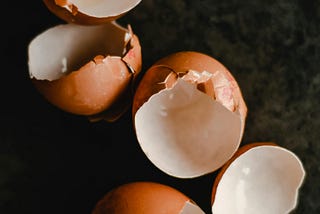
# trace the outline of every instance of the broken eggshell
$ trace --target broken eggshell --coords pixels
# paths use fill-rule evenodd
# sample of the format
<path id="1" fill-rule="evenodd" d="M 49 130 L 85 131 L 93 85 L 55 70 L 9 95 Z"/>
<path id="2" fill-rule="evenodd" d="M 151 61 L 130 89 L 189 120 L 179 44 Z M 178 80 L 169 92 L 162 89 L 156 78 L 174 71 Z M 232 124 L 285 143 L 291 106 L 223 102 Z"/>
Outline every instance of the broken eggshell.
<path id="1" fill-rule="evenodd" d="M 204 214 L 204 212 L 188 197 L 176 189 L 170 186 L 154 182 L 144 181 L 138 181 L 121 185 L 113 189 L 97 202 L 91 214 L 157 214 L 161 213 L 180 214 Z"/>
<path id="2" fill-rule="evenodd" d="M 200 176 L 215 171 L 231 158 L 238 148 L 244 131 L 247 109 L 237 82 L 225 66 L 212 57 L 202 53 L 191 51 L 182 51 L 170 55 L 159 60 L 148 69 L 139 83 L 133 100 L 132 113 L 137 139 L 142 149 L 151 162 L 162 171 L 172 176 L 182 178 L 190 178 Z"/>
<path id="3" fill-rule="evenodd" d="M 305 172 L 302 163 L 296 155 L 292 152 L 273 143 L 263 142 L 249 144 L 240 147 L 233 157 L 221 168 L 214 182 L 212 193 L 212 213 L 217 214 L 222 214 L 229 213 L 240 214 L 244 213 L 249 214 L 268 214 L 272 213 L 277 214 L 285 214 L 290 212 L 296 207 L 298 198 L 298 192 L 303 182 L 305 176 Z"/>
<path id="4" fill-rule="evenodd" d="M 43 96 L 52 104 L 67 112 L 79 115 L 84 115 L 93 121 L 104 119 L 108 121 L 113 121 L 120 117 L 127 109 L 131 105 L 131 101 L 133 96 L 131 86 L 132 82 L 141 69 L 142 62 L 141 49 L 138 37 L 132 31 L 130 25 L 126 29 L 114 21 L 103 25 L 91 26 L 84 26 L 72 24 L 63 24 L 50 28 L 34 38 L 30 43 L 28 47 L 28 64 L 30 77 L 34 85 Z"/>
<path id="5" fill-rule="evenodd" d="M 104 24 L 108 22 L 113 21 L 119 18 L 138 5 L 142 1 L 140 0 L 90 0 L 92 1 L 84 0 L 43 0 L 47 8 L 54 14 L 58 17 L 67 22 L 72 23 L 84 25 L 89 25 Z"/>

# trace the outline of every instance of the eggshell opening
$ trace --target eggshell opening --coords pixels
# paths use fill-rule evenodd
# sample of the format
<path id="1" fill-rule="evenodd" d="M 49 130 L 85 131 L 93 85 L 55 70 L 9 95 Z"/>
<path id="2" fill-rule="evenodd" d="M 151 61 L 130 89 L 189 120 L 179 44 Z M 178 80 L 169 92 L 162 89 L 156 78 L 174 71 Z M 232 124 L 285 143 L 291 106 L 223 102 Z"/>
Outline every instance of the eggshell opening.
<path id="1" fill-rule="evenodd" d="M 65 24 L 56 26 L 49 29 L 38 35 L 30 42 L 28 52 L 28 64 L 30 77 L 37 88 L 44 96 L 51 103 L 64 110 L 75 114 L 86 115 L 92 115 L 100 113 L 114 104 L 127 90 L 134 76 L 140 72 L 142 63 L 141 52 L 141 48 L 137 36 L 133 34 L 130 26 L 126 29 L 115 22 L 111 22 L 107 24 L 94 26 L 83 26 L 72 24 Z"/>
<path id="2" fill-rule="evenodd" d="M 85 64 L 91 61 L 95 56 L 100 55 L 122 56 L 125 48 L 125 45 L 128 41 L 128 30 L 113 22 L 108 24 L 96 26 L 80 26 L 72 24 L 63 24 L 55 26 L 45 31 L 38 35 L 30 42 L 28 51 L 29 61 L 29 68 L 30 76 L 39 80 L 43 79 L 50 80 L 58 79 L 67 74 L 80 68 Z"/>
<path id="3" fill-rule="evenodd" d="M 140 182 L 134 182 L 121 185 L 108 192 L 103 198 L 98 201 L 93 210 L 92 214 L 155 214 L 161 213 L 180 214 L 204 214 L 204 212 L 193 202 L 185 195 L 172 187 L 163 184 L 152 182 L 146 182 L 142 181 Z"/>
<path id="4" fill-rule="evenodd" d="M 122 16 L 139 4 L 141 0 L 89 0 L 91 1 L 85 0 L 44 0 L 45 4 L 50 11 L 62 19 L 68 22 L 73 22 L 79 24 L 89 25 L 106 23 L 106 22 L 114 20 Z"/>
<path id="5" fill-rule="evenodd" d="M 173 88 L 163 90 L 149 99 L 137 112 L 135 118 L 135 122 L 137 137 L 143 150 L 152 162 L 163 171 L 171 175 L 178 177 L 193 177 L 208 173 L 220 167 L 231 157 L 238 146 L 240 140 L 241 126 L 240 118 L 237 114 L 230 111 L 219 103 L 197 89 L 195 85 L 179 79 Z"/>
<path id="6" fill-rule="evenodd" d="M 226 168 L 221 171 L 221 175 L 217 177 L 219 181 L 214 185 L 213 198 L 212 213 L 232 213 L 240 214 L 242 213 L 251 214 L 262 213 L 260 214 L 280 213 L 278 214 L 288 213 L 296 207 L 298 196 L 298 191 L 302 184 L 305 176 L 305 172 L 302 164 L 298 157 L 293 152 L 281 147 L 273 145 L 265 145 L 262 144 L 251 147 L 245 146 L 245 152 L 241 152 L 230 162 Z"/>
<path id="7" fill-rule="evenodd" d="M 135 94 L 133 106 L 134 125 L 138 141 L 142 149 L 151 162 L 162 171 L 172 176 L 182 178 L 190 178 L 200 176 L 215 171 L 231 158 L 239 146 L 243 133 L 246 114 L 246 107 L 237 84 L 231 75 L 221 63 L 206 55 L 195 52 L 179 52 L 159 61 L 148 70 L 141 81 Z"/>

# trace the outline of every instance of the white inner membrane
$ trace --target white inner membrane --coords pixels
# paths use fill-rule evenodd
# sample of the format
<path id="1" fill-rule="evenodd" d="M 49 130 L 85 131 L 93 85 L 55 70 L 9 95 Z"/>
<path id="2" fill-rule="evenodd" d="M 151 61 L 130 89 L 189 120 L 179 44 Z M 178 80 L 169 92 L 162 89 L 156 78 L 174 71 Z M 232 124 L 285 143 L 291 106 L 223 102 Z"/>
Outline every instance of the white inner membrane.
<path id="1" fill-rule="evenodd" d="M 141 0 L 89 0 L 91 1 L 85 0 L 69 0 L 69 2 L 77 6 L 79 11 L 80 11 L 85 14 L 96 17 L 101 17 L 116 16 L 123 13 L 128 11 L 137 5 Z"/>
<path id="2" fill-rule="evenodd" d="M 225 172 L 218 185 L 214 203 L 212 207 L 212 213 L 217 214 L 233 213 L 234 214 L 287 214 L 296 206 L 298 194 L 298 190 L 302 183 L 305 173 L 302 164 L 296 156 L 291 152 L 278 146 L 260 146 L 249 150 L 237 158 L 229 167 Z"/>
<path id="3" fill-rule="evenodd" d="M 126 30 L 113 22 L 104 25 L 92 26 L 85 26 L 70 24 L 59 25 L 47 30 L 36 37 L 30 43 L 28 52 L 29 60 L 29 68 L 30 76 L 40 80 L 41 79 L 53 80 L 59 78 L 67 73 L 78 69 L 98 55 L 107 56 L 105 55 L 121 56 L 124 50 Z"/>
<path id="4" fill-rule="evenodd" d="M 241 128 L 241 123 L 239 115 L 230 111 L 204 93 L 196 89 L 196 85 L 187 82 L 179 78 L 177 82 L 172 89 L 166 89 L 152 96 L 137 112 L 135 118 L 135 125 L 138 140 L 142 149 L 153 164 L 166 173 L 176 177 L 182 177 L 186 178 L 199 176 L 211 172 L 220 167 L 232 156 L 239 145 Z"/>
<path id="5" fill-rule="evenodd" d="M 185 204 L 185 205 L 180 213 L 181 214 L 205 214 L 201 208 L 195 204 L 189 201 L 188 200 Z"/>

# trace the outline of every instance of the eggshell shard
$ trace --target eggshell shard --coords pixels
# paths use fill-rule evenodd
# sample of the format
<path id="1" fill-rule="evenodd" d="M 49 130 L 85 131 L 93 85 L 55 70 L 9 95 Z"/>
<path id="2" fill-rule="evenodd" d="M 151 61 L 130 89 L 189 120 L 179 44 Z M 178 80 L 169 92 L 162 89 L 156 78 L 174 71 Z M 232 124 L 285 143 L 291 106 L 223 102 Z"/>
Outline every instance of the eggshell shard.
<path id="1" fill-rule="evenodd" d="M 139 84 L 134 97 L 132 112 L 137 139 L 142 149 L 151 162 L 162 171 L 172 176 L 182 178 L 190 178 L 200 176 L 215 171 L 231 158 L 238 148 L 243 134 L 247 109 L 239 88 L 235 80 L 228 70 L 219 62 L 210 56 L 196 52 L 186 51 L 172 54 L 158 61 L 148 69 Z"/>
<path id="2" fill-rule="evenodd" d="M 54 14 L 58 17 L 67 22 L 72 23 L 84 25 L 89 25 L 104 24 L 108 22 L 113 21 L 119 18 L 138 5 L 142 1 L 140 0 L 89 0 L 91 1 L 85 0 L 43 0 L 47 8 Z"/>
<path id="3" fill-rule="evenodd" d="M 132 32 L 131 27 L 125 28 L 119 25 L 115 22 L 111 22 L 103 25 L 91 26 L 83 26 L 72 24 L 64 24 L 53 27 L 36 36 L 30 43 L 28 49 L 28 64 L 30 77 L 35 86 L 44 96 L 49 102 L 63 110 L 75 114 L 88 116 L 94 120 L 106 119 L 112 121 L 118 118 L 121 114 L 127 110 L 132 99 L 132 94 L 131 86 L 132 82 L 141 69 L 142 62 L 141 49 L 138 37 Z M 113 107 L 114 111 L 110 111 L 105 114 L 101 113 L 107 111 Z M 123 98 L 126 97 L 122 105 L 118 105 Z M 112 106 L 117 103 L 118 109 Z"/>
<path id="4" fill-rule="evenodd" d="M 163 184 L 152 182 L 146 182 L 143 181 L 139 182 L 135 182 L 124 184 L 115 188 L 106 194 L 103 198 L 98 201 L 91 214 L 156 214 L 160 213 L 181 214 L 204 214 L 204 212 L 192 201 L 185 195 L 179 191 L 169 186 Z"/>
<path id="5" fill-rule="evenodd" d="M 305 177 L 305 171 L 302 163 L 294 153 L 273 143 L 263 143 L 255 143 L 246 145 L 240 148 L 234 156 L 225 165 L 220 171 L 213 186 L 212 197 L 212 213 L 221 214 L 228 213 L 243 214 L 241 213 L 252 214 L 258 213 L 265 214 L 273 213 L 278 214 L 286 214 L 293 210 L 297 205 L 299 188 L 301 187 Z"/>

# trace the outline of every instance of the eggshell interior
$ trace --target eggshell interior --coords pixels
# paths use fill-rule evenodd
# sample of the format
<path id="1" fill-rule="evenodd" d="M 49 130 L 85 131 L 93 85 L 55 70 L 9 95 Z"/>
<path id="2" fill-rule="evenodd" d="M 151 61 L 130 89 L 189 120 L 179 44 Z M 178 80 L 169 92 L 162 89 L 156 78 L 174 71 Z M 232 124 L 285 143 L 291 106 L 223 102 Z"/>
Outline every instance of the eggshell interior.
<path id="1" fill-rule="evenodd" d="M 142 0 L 120 0 L 122 1 L 116 0 L 89 0 L 91 1 L 85 0 L 68 0 L 68 5 L 72 4 L 76 6 L 78 10 L 90 16 L 101 17 L 116 16 L 125 12 L 126 12 L 132 8 L 133 8 Z"/>
<path id="2" fill-rule="evenodd" d="M 205 54 L 193 51 L 181 51 L 169 55 L 159 60 L 149 68 L 140 82 L 133 100 L 132 112 L 137 139 L 142 149 L 151 162 L 162 171 L 174 177 L 185 178 L 197 177 L 214 171 L 223 165 L 236 151 L 240 143 L 244 130 L 247 108 L 238 85 L 234 78 L 225 66 L 215 59 Z"/>
<path id="3" fill-rule="evenodd" d="M 28 63 L 30 76 L 40 80 L 53 80 L 58 79 L 66 74 L 79 69 L 88 62 L 92 60 L 95 56 L 100 55 L 122 56 L 125 46 L 127 30 L 114 22 L 103 25 L 95 26 L 81 26 L 73 24 L 62 24 L 51 28 L 43 32 L 34 38 L 30 43 L 28 49 Z"/>
<path id="4" fill-rule="evenodd" d="M 166 173 L 176 177 L 189 178 L 199 176 L 211 172 L 220 167 L 233 155 L 239 144 L 241 137 L 242 123 L 238 113 L 230 111 L 220 103 L 197 89 L 196 85 L 179 78 L 172 88 L 162 90 L 158 93 L 153 95 L 147 102 L 142 105 L 135 115 L 135 124 L 137 137 L 141 147 L 149 159 L 159 168 Z"/>
<path id="5" fill-rule="evenodd" d="M 192 201 L 187 201 L 185 204 L 185 205 L 179 214 L 205 214 L 201 208 L 194 203 L 190 202 Z"/>
<path id="6" fill-rule="evenodd" d="M 247 214 L 271 214 L 269 213 L 280 214 L 288 213 L 297 205 L 298 191 L 303 182 L 305 176 L 305 172 L 302 163 L 294 153 L 278 146 L 267 145 L 254 147 L 243 153 L 233 161 L 223 173 L 217 186 L 212 207 L 212 213 L 219 214 L 231 213 L 240 214 L 244 213 Z"/>
<path id="7" fill-rule="evenodd" d="M 152 182 L 141 181 L 139 182 L 134 182 L 121 185 L 108 192 L 105 196 L 98 201 L 91 214 L 157 214 L 161 213 L 180 214 L 205 214 L 202 210 L 185 195 L 172 187 L 163 184 Z"/>
<path id="8" fill-rule="evenodd" d="M 104 24 L 110 21 L 116 20 L 118 18 L 122 16 L 139 4 L 141 0 L 86 0 L 43 0 L 48 9 L 55 15 L 69 23 L 74 23 L 84 25 L 89 25 Z"/>

